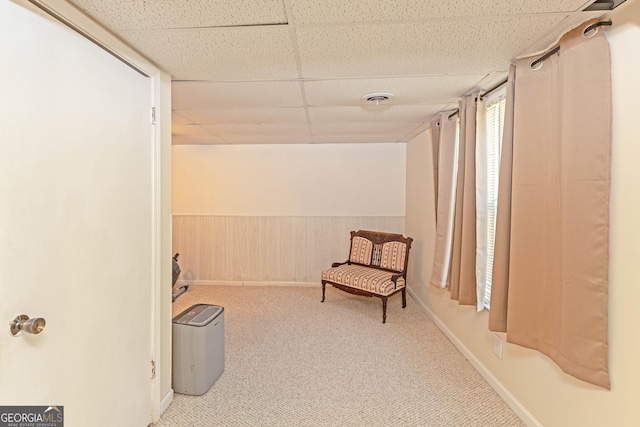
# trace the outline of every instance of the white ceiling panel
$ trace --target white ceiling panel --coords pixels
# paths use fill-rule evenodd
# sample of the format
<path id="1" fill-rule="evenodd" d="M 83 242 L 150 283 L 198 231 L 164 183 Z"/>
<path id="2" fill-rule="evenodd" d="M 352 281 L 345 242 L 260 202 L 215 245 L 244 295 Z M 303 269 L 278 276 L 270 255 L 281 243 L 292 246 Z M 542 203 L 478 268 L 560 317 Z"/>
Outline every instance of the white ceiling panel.
<path id="1" fill-rule="evenodd" d="M 215 109 L 179 110 L 183 120 L 187 120 L 191 123 L 208 124 L 231 123 L 263 124 L 274 123 L 306 123 L 307 119 L 304 107 L 297 108 L 241 108 L 225 109 L 221 108 Z"/>
<path id="2" fill-rule="evenodd" d="M 235 108 L 242 107 L 300 107 L 304 104 L 299 83 L 290 81 L 275 81 L 273 82 L 229 82 L 225 83 L 207 82 L 173 82 L 172 87 L 172 106 L 173 110 L 194 109 Z"/>
<path id="3" fill-rule="evenodd" d="M 312 143 L 311 137 L 307 135 L 275 134 L 277 135 L 230 135 L 225 137 L 226 141 L 231 144 L 308 144 Z"/>
<path id="4" fill-rule="evenodd" d="M 203 127 L 199 125 L 195 124 L 182 124 L 172 123 L 172 135 L 211 135 L 211 133 Z"/>
<path id="5" fill-rule="evenodd" d="M 302 27 L 298 31 L 303 76 L 310 78 L 417 75 L 434 74 L 480 74 L 506 69 L 514 54 L 529 46 L 565 17 L 560 15 L 514 18 L 479 19 L 466 21 L 437 21 L 429 23 L 396 24 L 384 26 L 363 26 Z"/>
<path id="6" fill-rule="evenodd" d="M 283 0 L 179 0 L 104 0 L 100 1 L 90 0 L 70 0 L 84 11 L 109 27 L 116 30 L 131 29 L 187 28 L 285 23 L 287 19 Z"/>
<path id="7" fill-rule="evenodd" d="M 218 137 L 211 135 L 172 135 L 172 145 L 199 145 L 222 144 L 228 144 L 228 142 Z"/>
<path id="8" fill-rule="evenodd" d="M 485 74 L 475 74 L 473 75 L 453 75 L 414 77 L 380 78 L 374 79 L 350 79 L 309 81 L 304 83 L 307 102 L 309 106 L 342 105 L 363 105 L 362 96 L 372 92 L 389 92 L 395 94 L 391 103 L 400 104 L 436 104 L 450 101 L 459 97 L 485 77 Z"/>
<path id="9" fill-rule="evenodd" d="M 309 107 L 308 111 L 311 123 L 338 123 L 343 122 L 347 123 L 362 122 L 408 122 L 417 123 L 425 121 L 437 113 L 447 108 L 447 104 L 425 105 L 383 105 L 378 106 L 372 105 L 356 106 L 334 107 Z"/>
<path id="10" fill-rule="evenodd" d="M 310 124 L 313 137 L 314 136 L 326 134 L 341 135 L 398 135 L 403 136 L 411 132 L 423 123 L 406 123 L 384 122 L 377 122 L 375 123 L 348 123 Z"/>
<path id="11" fill-rule="evenodd" d="M 329 134 L 325 135 L 316 135 L 312 137 L 313 143 L 322 144 L 334 144 L 357 143 L 394 143 L 398 142 L 400 137 L 398 135 L 388 134 L 348 134 L 344 135 Z"/>
<path id="12" fill-rule="evenodd" d="M 185 117 L 173 110 L 172 115 L 172 124 L 177 125 L 193 124 L 194 122 L 188 118 Z"/>
<path id="13" fill-rule="evenodd" d="M 257 27 L 156 30 L 120 30 L 118 34 L 147 56 L 151 58 L 170 73 L 174 80 L 210 80 L 217 81 L 287 79 L 298 77 L 293 45 L 288 26 L 263 26 Z"/>
<path id="14" fill-rule="evenodd" d="M 534 14 L 557 12 L 573 12 L 581 10 L 586 2 L 582 0 L 559 1 L 555 0 L 477 0 L 473 1 L 463 0 L 450 0 L 446 2 L 439 0 L 408 0 L 400 1 L 378 0 L 291 0 L 293 18 L 294 24 L 346 23 L 404 21 L 425 20 L 439 18 L 490 16 Z"/>
<path id="15" fill-rule="evenodd" d="M 491 88 L 505 78 L 511 62 L 517 57 L 535 55 L 550 48 L 562 34 L 590 18 L 602 16 L 607 12 L 581 12 L 592 0 L 451 0 L 447 2 L 427 0 L 69 0 L 172 75 L 172 131 L 174 144 L 280 144 L 405 142 L 426 129 L 431 118 L 441 111 L 454 111 L 461 95 Z M 395 94 L 390 101 L 377 105 L 363 101 L 361 96 L 374 92 L 388 92 Z"/>
<path id="16" fill-rule="evenodd" d="M 206 125 L 202 125 L 202 127 L 213 134 L 226 138 L 226 136 L 235 135 L 284 135 L 288 134 L 295 135 L 309 135 L 309 127 L 305 124 L 248 124 L 226 123 L 228 124 Z"/>

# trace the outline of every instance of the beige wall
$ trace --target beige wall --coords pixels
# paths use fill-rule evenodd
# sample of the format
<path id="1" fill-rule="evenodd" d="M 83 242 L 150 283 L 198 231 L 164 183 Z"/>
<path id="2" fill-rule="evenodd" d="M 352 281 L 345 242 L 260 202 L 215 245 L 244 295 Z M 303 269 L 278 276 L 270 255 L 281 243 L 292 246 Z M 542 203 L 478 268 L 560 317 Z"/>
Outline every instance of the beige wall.
<path id="1" fill-rule="evenodd" d="M 640 2 L 633 0 L 618 8 L 613 15 L 614 27 L 608 31 L 613 61 L 613 113 L 614 117 L 612 170 L 609 328 L 610 332 L 610 366 L 612 389 L 608 391 L 577 380 L 563 373 L 545 356 L 537 352 L 505 343 L 503 360 L 499 360 L 492 352 L 493 334 L 487 330 L 487 312 L 478 313 L 471 307 L 460 307 L 449 299 L 448 293 L 427 284 L 433 258 L 434 233 L 431 143 L 429 135 L 421 135 L 409 143 L 407 149 L 407 233 L 415 238 L 422 254 L 413 257 L 410 268 L 409 289 L 450 338 L 498 391 L 530 425 L 559 426 L 640 426 L 637 402 L 640 391 L 640 341 L 637 337 L 640 314 L 636 304 L 640 297 L 640 263 L 637 258 L 637 243 L 640 239 L 640 203 L 637 186 L 640 181 L 640 140 L 637 129 L 637 101 L 640 97 L 640 63 L 637 52 L 640 41 Z"/>
<path id="2" fill-rule="evenodd" d="M 211 146 L 183 145 L 173 146 L 173 214 L 251 216 L 405 216 L 405 144 L 321 144 L 316 145 L 217 145 Z"/>
<path id="3" fill-rule="evenodd" d="M 181 280 L 200 283 L 239 282 L 244 284 L 269 283 L 319 284 L 321 270 L 348 257 L 350 230 L 367 229 L 404 233 L 406 160 L 404 144 L 328 144 L 322 145 L 173 146 L 173 249 L 180 254 Z"/>

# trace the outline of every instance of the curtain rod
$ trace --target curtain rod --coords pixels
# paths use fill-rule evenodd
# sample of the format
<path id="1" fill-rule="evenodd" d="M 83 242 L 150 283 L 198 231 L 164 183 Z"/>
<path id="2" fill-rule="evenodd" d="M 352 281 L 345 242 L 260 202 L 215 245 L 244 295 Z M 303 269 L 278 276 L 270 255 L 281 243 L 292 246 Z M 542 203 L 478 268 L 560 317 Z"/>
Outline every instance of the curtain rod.
<path id="1" fill-rule="evenodd" d="M 505 79 L 499 83 L 488 90 L 479 96 L 478 98 L 481 100 L 486 96 L 501 87 L 508 82 L 508 79 Z"/>
<path id="2" fill-rule="evenodd" d="M 583 30 L 583 35 L 585 35 L 595 29 L 601 26 L 611 26 L 613 21 L 609 20 L 607 21 L 600 21 L 593 24 L 587 27 Z"/>
<path id="3" fill-rule="evenodd" d="M 503 81 L 492 87 L 477 98 L 476 97 L 476 102 L 478 98 L 481 100 L 487 95 L 492 92 L 496 90 L 508 82 L 508 79 L 504 79 Z M 449 118 L 447 119 L 451 119 L 454 117 L 459 114 L 459 109 L 457 109 L 447 117 Z"/>
<path id="4" fill-rule="evenodd" d="M 560 46 L 556 47 L 539 58 L 530 63 L 530 67 L 535 70 L 545 60 L 556 53 L 560 52 Z M 590 25 L 586 27 L 583 31 L 583 35 L 587 37 L 589 33 L 601 26 L 611 26 L 613 21 L 609 20 L 607 21 L 600 21 Z"/>
<path id="5" fill-rule="evenodd" d="M 478 99 L 482 100 L 485 96 L 492 92 L 496 90 L 508 82 L 508 79 L 504 79 L 503 81 L 492 87 L 477 98 L 476 99 L 476 103 Z M 451 119 L 454 117 L 459 114 L 459 109 L 457 109 L 447 117 L 449 118 L 447 119 Z"/>
<path id="6" fill-rule="evenodd" d="M 560 46 L 557 47 L 546 53 L 542 56 L 531 63 L 530 66 L 532 69 L 536 67 L 551 56 L 560 51 Z M 583 35 L 587 36 L 587 34 L 601 26 L 611 26 L 613 21 L 609 20 L 607 21 L 600 21 L 590 25 L 586 27 L 583 31 Z M 481 100 L 490 93 L 496 90 L 508 82 L 508 79 L 505 79 L 485 92 L 477 97 Z M 447 117 L 449 120 L 459 114 L 459 110 L 457 109 Z"/>
<path id="7" fill-rule="evenodd" d="M 541 65 L 543 61 L 547 59 L 556 53 L 560 51 L 560 46 L 557 46 L 557 47 L 548 52 L 539 58 L 531 62 L 530 66 L 532 69 L 536 69 L 539 65 Z"/>

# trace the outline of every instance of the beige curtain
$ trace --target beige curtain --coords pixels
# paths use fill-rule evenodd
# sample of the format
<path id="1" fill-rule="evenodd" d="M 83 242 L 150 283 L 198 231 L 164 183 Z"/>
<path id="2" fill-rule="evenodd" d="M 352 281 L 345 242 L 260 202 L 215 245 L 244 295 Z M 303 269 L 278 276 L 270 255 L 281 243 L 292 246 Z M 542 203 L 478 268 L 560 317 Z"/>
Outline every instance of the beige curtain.
<path id="1" fill-rule="evenodd" d="M 430 128 L 432 144 L 433 156 L 433 162 L 434 184 L 435 208 L 437 214 L 438 202 L 438 164 L 439 154 L 440 132 L 440 116 L 430 122 Z"/>
<path id="2" fill-rule="evenodd" d="M 611 134 L 611 69 L 608 43 L 602 31 L 589 38 L 582 37 L 582 26 L 561 38 L 559 55 L 549 57 L 537 71 L 530 67 L 533 57 L 517 61 L 516 68 L 510 247 L 507 325 L 507 341 L 539 350 L 555 361 L 564 372 L 609 389 L 607 335 L 609 208 Z"/>
<path id="3" fill-rule="evenodd" d="M 460 304 L 469 305 L 475 305 L 477 300 L 476 291 L 476 177 L 475 169 L 476 133 L 476 110 L 475 95 L 470 95 L 461 99 L 459 103 L 459 128 L 458 167 L 456 193 L 455 215 L 453 237 L 451 275 L 449 287 L 451 299 L 457 300 Z"/>
<path id="4" fill-rule="evenodd" d="M 446 112 L 439 115 L 440 129 L 439 137 L 437 210 L 436 215 L 436 232 L 434 256 L 434 261 L 430 281 L 432 285 L 442 288 L 447 286 L 451 264 L 451 254 L 455 206 L 458 147 L 456 135 L 457 129 L 457 120 L 448 118 L 450 112 Z"/>
<path id="5" fill-rule="evenodd" d="M 500 164 L 497 211 L 495 230 L 494 253 L 489 321 L 489 330 L 499 332 L 507 332 L 507 307 L 509 272 L 510 239 L 511 223 L 511 193 L 513 137 L 514 102 L 515 65 L 511 64 L 506 87 L 506 100 L 502 147 Z"/>
<path id="6" fill-rule="evenodd" d="M 476 154 L 475 170 L 476 188 L 475 206 L 476 214 L 476 250 L 475 259 L 476 293 L 477 297 L 476 306 L 477 311 L 484 311 L 484 295 L 486 290 L 487 280 L 488 233 L 488 212 L 488 163 L 489 157 L 487 131 L 487 102 L 479 96 L 476 99 Z"/>

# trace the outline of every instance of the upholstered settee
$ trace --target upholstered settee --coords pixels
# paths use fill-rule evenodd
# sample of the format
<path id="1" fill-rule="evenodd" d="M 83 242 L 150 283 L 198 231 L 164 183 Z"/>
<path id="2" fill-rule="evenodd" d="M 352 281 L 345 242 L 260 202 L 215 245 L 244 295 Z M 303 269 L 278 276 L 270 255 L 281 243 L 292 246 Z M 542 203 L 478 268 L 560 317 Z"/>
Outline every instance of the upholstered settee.
<path id="1" fill-rule="evenodd" d="M 410 247 L 413 239 L 398 234 L 362 230 L 351 232 L 351 240 L 349 258 L 346 262 L 333 263 L 331 268 L 322 271 L 322 302 L 325 301 L 326 283 L 349 293 L 371 297 L 375 296 L 381 298 L 383 311 L 383 324 L 386 320 L 387 298 L 401 291 L 402 297 L 402 307 L 406 308 L 406 274 Z"/>

